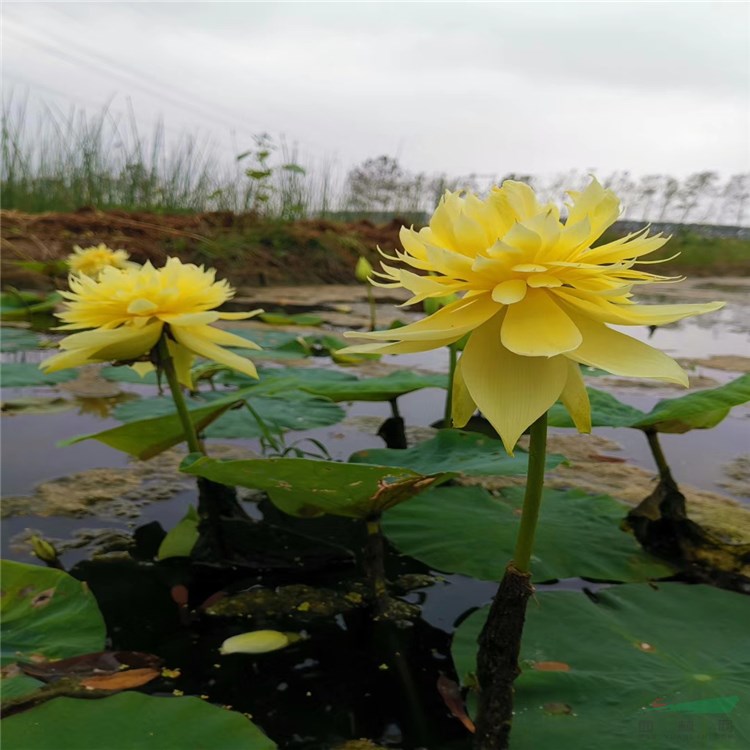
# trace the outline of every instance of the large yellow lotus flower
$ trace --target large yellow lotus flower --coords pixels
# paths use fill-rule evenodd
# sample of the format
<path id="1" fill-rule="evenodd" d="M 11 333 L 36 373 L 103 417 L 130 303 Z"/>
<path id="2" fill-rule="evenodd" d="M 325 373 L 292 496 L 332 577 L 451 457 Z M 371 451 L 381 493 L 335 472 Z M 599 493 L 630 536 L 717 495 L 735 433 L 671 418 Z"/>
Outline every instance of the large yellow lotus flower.
<path id="1" fill-rule="evenodd" d="M 85 275 L 96 278 L 103 269 L 109 267 L 124 269 L 132 265 L 128 260 L 130 256 L 126 251 L 121 249 L 113 250 L 105 244 L 84 248 L 74 246 L 74 252 L 67 257 L 66 262 L 71 273 Z"/>
<path id="2" fill-rule="evenodd" d="M 523 182 L 507 181 L 483 200 L 472 194 L 445 193 L 428 226 L 418 231 L 404 227 L 399 235 L 405 251 L 387 259 L 406 263 L 421 274 L 383 264 L 382 286 L 405 287 L 414 295 L 405 305 L 457 293 L 460 298 L 420 321 L 393 330 L 345 334 L 379 342 L 349 347 L 342 352 L 416 353 L 448 345 L 471 333 L 455 373 L 453 395 L 453 423 L 461 428 L 478 407 L 498 432 L 510 453 L 521 434 L 560 398 L 581 432 L 591 431 L 590 406 L 578 363 L 597 367 L 618 375 L 654 378 L 687 385 L 687 377 L 677 363 L 658 350 L 614 330 L 607 325 L 661 325 L 720 308 L 723 303 L 679 305 L 636 305 L 631 290 L 638 285 L 676 280 L 634 269 L 640 258 L 662 247 L 668 238 L 648 235 L 647 229 L 596 247 L 591 246 L 619 216 L 621 206 L 615 194 L 594 180 L 583 192 L 572 192 L 566 220 L 561 222 L 559 209 L 554 204 L 540 205 L 533 190 Z"/>
<path id="3" fill-rule="evenodd" d="M 227 281 L 215 281 L 215 271 L 191 264 L 184 264 L 177 258 L 168 258 L 164 267 L 156 269 L 150 263 L 121 270 L 111 267 L 103 269 L 97 279 L 84 275 L 70 275 L 70 290 L 61 293 L 66 299 L 66 310 L 57 315 L 65 324 L 60 329 L 89 329 L 66 337 L 58 344 L 63 351 L 41 363 L 40 367 L 48 373 L 92 363 L 113 361 L 130 362 L 147 358 L 166 328 L 169 349 L 174 361 L 179 381 L 192 388 L 190 368 L 196 354 L 257 378 L 257 372 L 253 362 L 221 347 L 227 346 L 249 349 L 260 349 L 254 342 L 209 325 L 219 320 L 247 319 L 261 310 L 245 313 L 219 313 L 216 309 L 235 294 Z"/>

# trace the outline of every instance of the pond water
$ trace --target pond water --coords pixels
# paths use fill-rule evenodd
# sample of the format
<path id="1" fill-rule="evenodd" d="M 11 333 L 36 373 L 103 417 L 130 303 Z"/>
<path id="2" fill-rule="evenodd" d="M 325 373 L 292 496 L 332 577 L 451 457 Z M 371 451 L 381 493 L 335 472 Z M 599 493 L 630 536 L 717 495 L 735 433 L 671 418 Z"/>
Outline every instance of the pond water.
<path id="1" fill-rule="evenodd" d="M 460 576 L 444 576 L 432 585 L 424 584 L 403 595 L 401 600 L 421 607 L 422 616 L 405 623 L 375 622 L 361 610 L 303 624 L 308 640 L 260 659 L 232 657 L 217 661 L 216 651 L 223 639 L 249 627 L 232 619 L 181 619 L 170 596 L 170 586 L 187 585 L 192 608 L 220 590 L 229 591 L 301 583 L 343 590 L 361 577 L 357 565 L 341 565 L 332 570 L 282 571 L 259 573 L 187 565 L 178 561 L 160 568 L 115 556 L 92 563 L 86 539 L 106 529 L 128 534 L 156 522 L 167 530 L 179 521 L 196 492 L 180 485 L 166 499 L 141 504 L 133 516 L 87 514 L 82 518 L 15 513 L 3 522 L 4 557 L 33 562 L 25 538 L 31 530 L 52 539 L 78 538 L 81 546 L 66 549 L 63 563 L 91 586 L 106 617 L 113 647 L 158 653 L 183 673 L 176 684 L 185 694 L 206 695 L 213 702 L 250 713 L 285 748 L 323 749 L 350 737 L 370 737 L 389 747 L 468 747 L 466 732 L 448 711 L 435 685 L 440 677 L 455 679 L 449 655 L 450 633 L 467 614 L 490 600 L 497 585 Z M 73 409 L 56 413 L 3 416 L 2 493 L 5 498 L 31 495 L 38 483 L 101 467 L 121 469 L 134 465 L 121 453 L 92 440 L 61 448 L 59 440 L 121 424 L 107 415 L 112 399 L 77 398 Z M 649 342 L 681 360 L 689 360 L 691 376 L 703 378 L 702 384 L 726 383 L 740 373 L 718 367 L 716 356 L 750 357 L 750 303 L 744 289 L 733 285 L 725 310 L 655 330 Z M 726 490 L 724 465 L 748 453 L 750 441 L 750 408 L 739 407 L 715 429 L 661 437 L 664 450 L 679 482 L 750 503 L 741 486 Z M 345 460 L 356 450 L 384 447 L 375 430 L 392 413 L 388 403 L 359 402 L 347 406 L 347 423 L 287 435 L 287 444 L 310 437 L 325 443 L 333 459 Z M 407 425 L 430 425 L 443 415 L 444 391 L 427 388 L 401 397 L 397 406 Z M 681 395 L 678 390 L 596 378 L 590 384 L 611 390 L 623 401 L 648 411 L 659 399 Z M 612 455 L 622 456 L 649 471 L 655 470 L 646 441 L 638 430 L 596 430 L 622 447 Z M 381 374 L 386 366 L 446 372 L 447 352 L 387 357 L 374 369 Z M 404 574 L 432 575 L 425 566 L 390 551 L 387 562 L 389 579 Z M 341 538 L 357 549 L 357 533 L 348 521 L 330 518 L 321 526 L 328 538 Z M 299 631 L 299 620 L 288 614 L 278 617 L 255 617 L 253 626 Z M 59 389 L 3 389 L 3 400 L 61 395 Z M 343 288 L 339 301 L 326 290 L 331 305 L 351 305 L 362 320 L 367 308 Z M 137 396 L 155 394 L 155 388 L 120 383 L 123 392 Z M 138 539 L 143 560 L 154 554 L 153 543 L 144 531 Z M 35 361 L 46 355 L 35 352 L 4 355 L 4 359 Z M 577 579 L 555 583 L 556 588 L 594 587 Z M 259 451 L 257 439 L 231 442 L 244 449 Z M 278 294 L 292 313 L 296 306 L 286 291 Z M 650 332 L 644 328 L 627 331 L 646 341 Z M 257 518 L 273 509 L 249 506 Z M 709 287 L 703 290 L 709 299 L 722 295 Z M 108 539 L 112 550 L 124 541 L 116 537 Z M 294 521 L 280 521 L 276 512 L 273 520 L 294 529 Z M 383 314 L 393 316 L 392 308 L 382 307 Z M 294 290 L 304 300 L 306 290 Z M 313 366 L 330 366 L 313 359 Z M 336 318 L 332 329 L 342 330 Z M 691 290 L 700 299 L 700 287 Z M 153 690 L 171 690 L 162 684 Z"/>

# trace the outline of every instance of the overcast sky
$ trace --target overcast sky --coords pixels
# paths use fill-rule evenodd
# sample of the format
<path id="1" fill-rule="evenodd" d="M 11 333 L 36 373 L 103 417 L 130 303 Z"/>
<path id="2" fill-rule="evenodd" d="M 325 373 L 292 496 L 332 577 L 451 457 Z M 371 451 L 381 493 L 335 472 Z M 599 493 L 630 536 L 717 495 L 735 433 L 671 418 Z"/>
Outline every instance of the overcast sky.
<path id="1" fill-rule="evenodd" d="M 410 170 L 456 175 L 519 172 L 543 175 L 573 168 L 583 171 L 684 174 L 713 169 L 725 175 L 750 169 L 750 3 L 705 2 L 343 3 L 156 3 L 33 3 L 3 2 L 3 82 L 5 92 L 21 93 L 27 85 L 32 97 L 67 108 L 74 103 L 94 111 L 112 98 L 113 111 L 126 112 L 128 96 L 144 131 L 162 114 L 172 135 L 183 130 L 210 135 L 229 153 L 232 131 L 239 149 L 252 146 L 251 134 L 266 131 L 298 143 L 306 158 L 335 160 L 344 168 L 381 153 L 395 156 Z"/>

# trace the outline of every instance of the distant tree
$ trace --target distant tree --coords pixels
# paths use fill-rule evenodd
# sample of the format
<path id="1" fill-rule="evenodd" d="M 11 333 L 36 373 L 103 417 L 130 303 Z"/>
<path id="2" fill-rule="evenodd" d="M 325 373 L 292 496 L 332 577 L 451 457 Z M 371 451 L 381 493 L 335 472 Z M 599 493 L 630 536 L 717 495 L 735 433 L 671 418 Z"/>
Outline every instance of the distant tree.
<path id="1" fill-rule="evenodd" d="M 398 205 L 405 175 L 397 160 L 385 155 L 365 160 L 362 164 L 352 169 L 348 174 L 346 184 L 347 203 L 352 209 L 364 211 L 390 211 L 395 209 Z"/>
<path id="2" fill-rule="evenodd" d="M 728 212 L 731 218 L 729 220 L 740 226 L 742 225 L 750 198 L 750 173 L 739 173 L 731 176 L 728 181 L 722 192 L 725 210 L 722 213 Z"/>
<path id="3" fill-rule="evenodd" d="M 653 216 L 652 214 L 655 196 L 661 191 L 664 177 L 658 174 L 650 174 L 642 177 L 639 182 L 638 189 L 641 199 L 640 219 L 645 220 L 652 220 Z"/>
<path id="4" fill-rule="evenodd" d="M 711 190 L 718 179 L 718 175 L 712 171 L 704 171 L 691 174 L 685 180 L 679 192 L 680 201 L 680 205 L 682 212 L 680 219 L 681 223 L 687 223 L 690 215 Z"/>
<path id="5" fill-rule="evenodd" d="M 658 218 L 660 222 L 666 220 L 667 214 L 669 208 L 677 198 L 680 188 L 679 181 L 670 176 L 665 176 L 661 195 L 661 207 Z"/>

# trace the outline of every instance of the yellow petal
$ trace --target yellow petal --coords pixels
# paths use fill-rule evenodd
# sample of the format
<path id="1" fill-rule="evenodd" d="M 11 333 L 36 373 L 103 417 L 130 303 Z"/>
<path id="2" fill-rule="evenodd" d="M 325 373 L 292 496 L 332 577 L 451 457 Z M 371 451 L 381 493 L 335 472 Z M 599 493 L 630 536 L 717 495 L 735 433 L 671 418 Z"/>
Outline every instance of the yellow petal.
<path id="1" fill-rule="evenodd" d="M 219 312 L 219 319 L 226 320 L 242 320 L 250 318 L 260 314 L 265 311 L 261 308 L 246 312 Z"/>
<path id="2" fill-rule="evenodd" d="M 508 205 L 515 213 L 518 220 L 522 220 L 533 217 L 539 213 L 541 208 L 537 200 L 533 189 L 525 183 L 519 181 L 505 180 L 502 185 L 499 192 L 503 193 Z"/>
<path id="3" fill-rule="evenodd" d="M 591 366 L 600 368 L 617 375 L 623 376 L 652 378 L 676 383 L 688 387 L 688 377 L 679 365 L 672 359 L 658 350 L 629 336 L 610 329 L 604 325 L 582 317 L 576 317 L 575 321 L 583 336 L 583 341 L 577 349 L 565 355 L 573 360 Z"/>
<path id="4" fill-rule="evenodd" d="M 454 373 L 451 404 L 452 408 L 452 423 L 454 427 L 460 428 L 466 425 L 475 412 L 477 407 L 469 392 L 462 375 L 462 355 L 457 364 Z"/>
<path id="5" fill-rule="evenodd" d="M 458 340 L 454 335 L 448 338 L 440 340 L 418 341 L 390 342 L 359 344 L 347 347 L 337 350 L 336 355 L 347 354 L 367 354 L 371 353 L 386 354 L 407 354 L 423 352 L 449 345 Z"/>
<path id="6" fill-rule="evenodd" d="M 618 325 L 663 325 L 677 321 L 687 317 L 715 311 L 724 307 L 725 302 L 717 302 L 694 304 L 656 305 L 646 305 L 634 304 L 630 305 L 614 304 L 603 298 L 564 287 L 554 290 L 557 299 L 573 307 L 576 312 L 583 313 L 587 317 L 600 322 Z"/>
<path id="7" fill-rule="evenodd" d="M 191 351 L 199 355 L 248 375 L 254 378 L 258 378 L 257 370 L 251 361 L 232 352 L 226 350 L 217 345 L 203 335 L 206 330 L 214 330 L 207 327 L 190 327 L 176 326 L 170 330 L 177 342 Z"/>
<path id="8" fill-rule="evenodd" d="M 603 188 L 596 179 L 592 178 L 591 182 L 582 193 L 568 192 L 575 200 L 569 207 L 568 217 L 567 221 L 574 224 L 586 218 L 590 221 L 592 239 L 598 238 L 608 227 L 616 221 L 620 213 L 620 203 L 613 191 Z"/>
<path id="9" fill-rule="evenodd" d="M 194 356 L 191 351 L 169 339 L 167 341 L 168 347 L 179 382 L 191 391 L 194 387 L 191 371 L 192 365 L 194 361 Z"/>
<path id="10" fill-rule="evenodd" d="M 582 257 L 587 263 L 605 264 L 614 263 L 633 258 L 640 258 L 655 251 L 665 245 L 670 238 L 659 234 L 649 237 L 643 232 L 626 242 L 616 241 L 587 250 Z"/>
<path id="11" fill-rule="evenodd" d="M 142 378 L 147 374 L 155 370 L 154 365 L 150 362 L 136 362 L 129 366 L 134 371 Z"/>
<path id="12" fill-rule="evenodd" d="M 203 325 L 207 325 L 216 321 L 221 317 L 217 311 L 205 311 L 203 312 L 197 312 L 181 314 L 159 314 L 159 319 L 171 325 L 194 326 Z"/>
<path id="13" fill-rule="evenodd" d="M 150 300 L 142 298 L 139 298 L 130 303 L 127 308 L 127 312 L 134 315 L 141 315 L 152 312 L 158 308 L 157 304 Z"/>
<path id="14" fill-rule="evenodd" d="M 591 421 L 591 411 L 588 393 L 578 363 L 568 359 L 568 377 L 560 399 L 571 417 L 578 431 L 582 433 L 590 433 L 592 428 Z"/>
<path id="15" fill-rule="evenodd" d="M 389 340 L 456 341 L 466 333 L 481 325 L 498 311 L 498 304 L 493 302 L 489 293 L 482 293 L 470 297 L 466 297 L 442 308 L 431 316 L 397 329 L 367 333 L 347 332 L 344 336 L 376 340 Z"/>
<path id="16" fill-rule="evenodd" d="M 562 281 L 555 276 L 545 273 L 536 273 L 529 276 L 527 280 L 528 286 L 532 288 L 553 288 L 562 286 Z"/>
<path id="17" fill-rule="evenodd" d="M 39 367 L 42 371 L 51 373 L 66 369 L 78 367 L 83 365 L 102 361 L 91 356 L 97 350 L 93 348 L 86 349 L 80 348 L 68 351 L 64 351 L 47 359 L 40 363 Z"/>
<path id="18" fill-rule="evenodd" d="M 261 348 L 258 344 L 248 339 L 225 330 L 209 326 L 200 326 L 200 336 L 205 339 L 220 346 L 227 346 L 237 348 L 255 350 L 260 350 Z"/>
<path id="19" fill-rule="evenodd" d="M 503 238 L 503 242 L 520 249 L 527 253 L 532 254 L 540 248 L 542 244 L 542 237 L 536 232 L 530 229 L 523 224 L 517 222 L 506 234 Z"/>
<path id="20" fill-rule="evenodd" d="M 499 314 L 472 333 L 461 360 L 463 379 L 471 397 L 501 437 L 507 451 L 511 453 L 520 435 L 558 400 L 568 379 L 568 368 L 564 357 L 545 358 L 520 356 L 506 349 L 500 342 L 500 331 L 503 315 Z"/>
<path id="21" fill-rule="evenodd" d="M 64 350 L 83 349 L 92 350 L 92 357 L 97 361 L 124 361 L 136 359 L 150 352 L 156 344 L 163 328 L 163 324 L 158 321 L 141 327 L 131 326 L 122 326 L 118 328 L 105 330 L 101 329 L 86 331 L 68 336 L 60 342 L 60 348 Z"/>
<path id="22" fill-rule="evenodd" d="M 257 654 L 274 651 L 288 646 L 293 640 L 287 634 L 272 630 L 260 630 L 245 633 L 226 639 L 222 644 L 219 650 L 221 654 L 232 654 L 236 653 Z"/>
<path id="23" fill-rule="evenodd" d="M 502 344 L 514 353 L 528 357 L 552 356 L 575 349 L 581 342 L 582 338 L 578 329 L 571 319 L 546 291 L 533 289 L 529 289 L 524 299 L 516 304 L 509 306 L 502 326 Z"/>
<path id="24" fill-rule="evenodd" d="M 508 305 L 521 301 L 525 297 L 527 289 L 527 283 L 522 279 L 516 279 L 502 282 L 493 288 L 492 295 L 492 299 L 496 302 Z"/>

